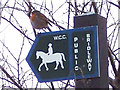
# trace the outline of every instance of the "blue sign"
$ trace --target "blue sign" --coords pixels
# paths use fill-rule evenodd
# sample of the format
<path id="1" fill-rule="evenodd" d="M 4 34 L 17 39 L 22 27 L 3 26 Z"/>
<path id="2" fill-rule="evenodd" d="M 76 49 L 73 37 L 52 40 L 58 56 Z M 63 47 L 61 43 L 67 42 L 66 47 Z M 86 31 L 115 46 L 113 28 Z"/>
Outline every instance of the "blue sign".
<path id="1" fill-rule="evenodd" d="M 91 78 L 98 77 L 100 76 L 99 63 L 99 55 L 98 36 L 98 26 L 92 26 L 90 27 L 86 27 L 74 29 L 67 30 L 54 32 L 50 32 L 46 33 L 38 34 L 36 38 L 26 59 L 29 65 L 36 76 L 39 82 L 57 81 L 60 80 L 76 79 L 87 78 Z"/>

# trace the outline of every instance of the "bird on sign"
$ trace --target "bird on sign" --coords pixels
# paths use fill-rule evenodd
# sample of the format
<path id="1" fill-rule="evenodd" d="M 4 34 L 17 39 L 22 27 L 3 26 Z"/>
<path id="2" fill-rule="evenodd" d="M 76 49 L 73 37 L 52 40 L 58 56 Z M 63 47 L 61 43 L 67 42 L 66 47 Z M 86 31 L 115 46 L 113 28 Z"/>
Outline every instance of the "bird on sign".
<path id="1" fill-rule="evenodd" d="M 49 22 L 48 18 L 43 14 L 36 10 L 35 9 L 32 13 L 31 17 L 30 15 L 30 20 L 32 25 L 34 29 L 44 29 L 45 28 L 46 29 L 47 28 L 50 32 L 51 30 L 48 25 L 48 24 L 51 25 Z"/>

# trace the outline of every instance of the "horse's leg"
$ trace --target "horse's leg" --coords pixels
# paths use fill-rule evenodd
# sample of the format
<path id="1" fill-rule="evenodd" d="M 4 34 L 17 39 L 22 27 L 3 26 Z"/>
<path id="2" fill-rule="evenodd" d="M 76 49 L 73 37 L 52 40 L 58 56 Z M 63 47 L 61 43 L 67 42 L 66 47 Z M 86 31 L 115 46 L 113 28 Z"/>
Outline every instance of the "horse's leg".
<path id="1" fill-rule="evenodd" d="M 46 71 L 50 70 L 48 69 L 50 68 L 48 68 L 46 63 L 44 63 L 46 68 Z"/>
<path id="2" fill-rule="evenodd" d="M 41 66 L 45 63 L 42 62 L 39 66 L 38 71 L 41 71 Z"/>
<path id="3" fill-rule="evenodd" d="M 60 62 L 56 61 L 56 66 L 54 70 L 57 70 L 58 68 L 59 63 Z"/>
<path id="4" fill-rule="evenodd" d="M 63 68 L 64 70 L 63 62 L 61 58 L 60 62 L 62 70 Z"/>

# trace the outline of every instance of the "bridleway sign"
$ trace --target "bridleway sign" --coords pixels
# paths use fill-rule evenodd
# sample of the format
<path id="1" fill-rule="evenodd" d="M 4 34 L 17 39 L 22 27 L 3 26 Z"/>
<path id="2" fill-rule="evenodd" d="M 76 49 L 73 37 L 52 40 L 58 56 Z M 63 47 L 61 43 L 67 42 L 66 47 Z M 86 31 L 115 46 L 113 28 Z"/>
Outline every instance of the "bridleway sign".
<path id="1" fill-rule="evenodd" d="M 90 78 L 99 77 L 100 75 L 99 65 L 98 40 L 98 26 L 93 26 L 89 27 L 86 27 L 74 29 L 67 30 L 54 32 L 51 32 L 39 34 L 37 36 L 26 59 L 29 65 L 36 76 L 39 82 L 57 81 L 60 80 L 76 79 L 85 78 Z"/>

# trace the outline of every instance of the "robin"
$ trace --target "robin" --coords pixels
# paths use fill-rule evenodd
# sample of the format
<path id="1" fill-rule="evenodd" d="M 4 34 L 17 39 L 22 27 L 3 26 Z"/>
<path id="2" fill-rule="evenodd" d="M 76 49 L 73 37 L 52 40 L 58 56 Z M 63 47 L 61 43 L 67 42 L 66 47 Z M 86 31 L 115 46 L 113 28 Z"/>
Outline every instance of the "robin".
<path id="1" fill-rule="evenodd" d="M 50 32 L 51 30 L 48 25 L 49 23 L 51 25 L 49 22 L 48 18 L 43 14 L 36 10 L 34 12 L 33 10 L 31 17 L 30 15 L 30 20 L 32 25 L 34 29 L 44 29 L 45 28 L 46 29 L 47 28 Z"/>

